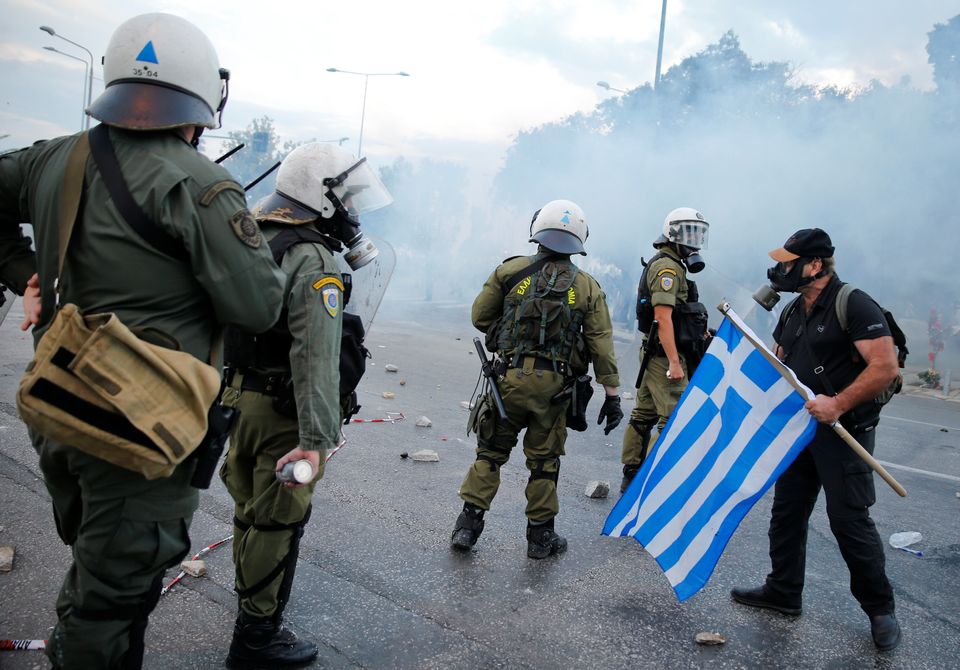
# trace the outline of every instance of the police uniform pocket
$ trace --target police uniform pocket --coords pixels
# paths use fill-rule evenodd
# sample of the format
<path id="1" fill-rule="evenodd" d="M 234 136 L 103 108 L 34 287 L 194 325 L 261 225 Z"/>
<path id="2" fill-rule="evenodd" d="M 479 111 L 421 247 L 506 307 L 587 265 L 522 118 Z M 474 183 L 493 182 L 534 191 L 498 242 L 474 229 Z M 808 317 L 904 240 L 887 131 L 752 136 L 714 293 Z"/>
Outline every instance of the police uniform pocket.
<path id="1" fill-rule="evenodd" d="M 477 398 L 468 418 L 467 431 L 468 436 L 472 432 L 480 435 L 481 426 L 489 421 L 487 420 L 492 410 L 492 405 L 489 396 L 486 394 Z"/>
<path id="2" fill-rule="evenodd" d="M 843 492 L 844 502 L 850 507 L 856 509 L 867 509 L 875 503 L 875 490 L 872 469 L 864 462 L 859 460 L 843 463 Z"/>

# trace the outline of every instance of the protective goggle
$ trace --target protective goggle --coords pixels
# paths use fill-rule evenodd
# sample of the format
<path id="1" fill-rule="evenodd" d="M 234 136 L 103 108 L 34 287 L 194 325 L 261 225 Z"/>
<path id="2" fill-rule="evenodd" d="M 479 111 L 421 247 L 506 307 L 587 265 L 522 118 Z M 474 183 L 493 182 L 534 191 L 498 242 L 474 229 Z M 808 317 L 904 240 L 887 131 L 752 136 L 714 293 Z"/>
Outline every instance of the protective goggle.
<path id="1" fill-rule="evenodd" d="M 335 177 L 325 178 L 322 183 L 329 189 L 328 197 L 336 202 L 352 216 L 357 217 L 363 213 L 373 211 L 388 205 L 394 200 L 381 181 L 367 163 L 364 157 Z"/>
<path id="2" fill-rule="evenodd" d="M 703 221 L 677 221 L 670 224 L 672 233 L 670 237 L 671 241 L 681 245 L 692 247 L 696 249 L 704 249 L 707 247 L 709 224 Z"/>

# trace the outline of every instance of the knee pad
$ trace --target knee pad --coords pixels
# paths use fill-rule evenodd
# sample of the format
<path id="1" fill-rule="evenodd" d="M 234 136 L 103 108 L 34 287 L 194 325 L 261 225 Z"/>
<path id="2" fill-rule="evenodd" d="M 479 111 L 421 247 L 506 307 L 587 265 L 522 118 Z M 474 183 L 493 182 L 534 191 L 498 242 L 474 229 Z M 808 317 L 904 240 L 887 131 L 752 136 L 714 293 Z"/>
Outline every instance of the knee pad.
<path id="1" fill-rule="evenodd" d="M 551 481 L 556 485 L 559 476 L 560 464 L 560 459 L 555 457 L 554 458 L 538 459 L 534 460 L 535 466 L 531 471 L 528 483 L 531 483 L 537 480 L 547 480 Z M 556 467 L 554 472 L 549 472 L 545 470 L 546 466 L 555 463 Z"/>

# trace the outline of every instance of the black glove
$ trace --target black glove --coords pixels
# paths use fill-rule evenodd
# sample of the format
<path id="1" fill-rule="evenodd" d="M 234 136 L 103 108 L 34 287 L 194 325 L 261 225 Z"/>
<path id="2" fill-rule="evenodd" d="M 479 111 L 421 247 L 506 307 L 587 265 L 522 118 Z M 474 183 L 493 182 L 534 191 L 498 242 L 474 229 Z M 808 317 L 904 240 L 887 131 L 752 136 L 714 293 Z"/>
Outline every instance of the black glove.
<path id="1" fill-rule="evenodd" d="M 601 407 L 597 422 L 599 426 L 606 418 L 606 423 L 604 430 L 605 436 L 619 425 L 624 416 L 621 408 L 620 397 L 617 395 L 607 395 Z"/>

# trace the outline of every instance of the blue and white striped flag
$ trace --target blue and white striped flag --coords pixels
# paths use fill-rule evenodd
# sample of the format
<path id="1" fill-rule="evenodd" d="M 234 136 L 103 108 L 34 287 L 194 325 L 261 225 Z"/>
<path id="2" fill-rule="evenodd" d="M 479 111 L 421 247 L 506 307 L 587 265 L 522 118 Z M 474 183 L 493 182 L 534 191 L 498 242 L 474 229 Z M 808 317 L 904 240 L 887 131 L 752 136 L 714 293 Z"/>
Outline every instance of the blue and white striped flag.
<path id="1" fill-rule="evenodd" d="M 657 561 L 681 602 L 692 596 L 706 584 L 724 548 L 744 516 L 812 439 L 817 424 L 804 407 L 806 399 L 783 375 L 788 375 L 810 398 L 814 395 L 797 381 L 791 370 L 782 366 L 783 374 L 744 333 L 748 333 L 772 359 L 771 353 L 731 309 L 638 475 L 608 516 L 602 534 L 634 537 Z"/>

